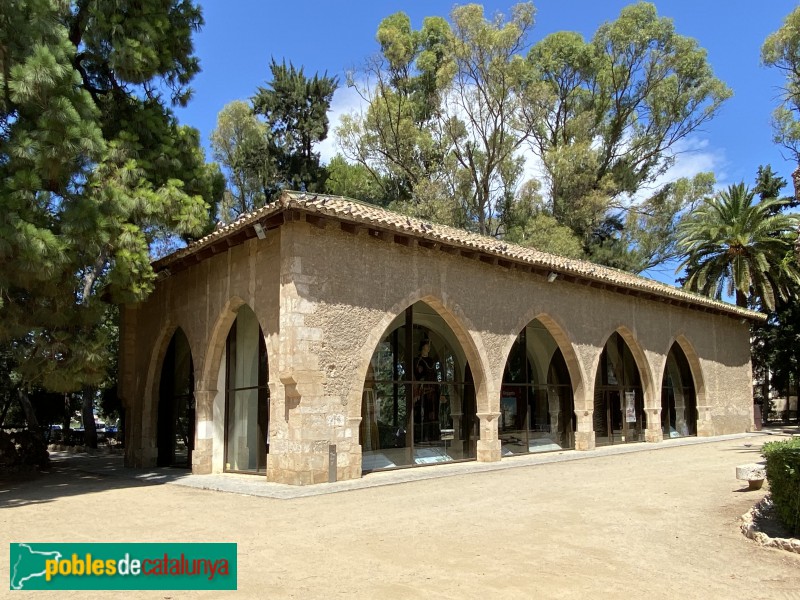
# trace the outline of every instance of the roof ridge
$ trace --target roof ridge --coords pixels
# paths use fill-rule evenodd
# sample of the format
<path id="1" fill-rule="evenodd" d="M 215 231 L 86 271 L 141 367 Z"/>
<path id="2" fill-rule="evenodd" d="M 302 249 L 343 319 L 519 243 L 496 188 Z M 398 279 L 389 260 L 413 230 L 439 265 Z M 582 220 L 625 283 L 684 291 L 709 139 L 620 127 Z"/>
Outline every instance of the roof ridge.
<path id="1" fill-rule="evenodd" d="M 586 260 L 570 258 L 454 227 L 430 222 L 419 218 L 366 202 L 332 194 L 284 190 L 274 202 L 242 215 L 234 221 L 216 230 L 176 252 L 153 263 L 155 268 L 164 267 L 198 251 L 213 241 L 227 236 L 266 216 L 293 209 L 319 213 L 339 219 L 350 220 L 395 231 L 401 231 L 418 238 L 439 240 L 467 247 L 554 270 L 589 278 L 615 285 L 631 288 L 692 303 L 716 308 L 744 317 L 761 320 L 765 318 L 763 314 L 620 269 L 603 265 Z"/>

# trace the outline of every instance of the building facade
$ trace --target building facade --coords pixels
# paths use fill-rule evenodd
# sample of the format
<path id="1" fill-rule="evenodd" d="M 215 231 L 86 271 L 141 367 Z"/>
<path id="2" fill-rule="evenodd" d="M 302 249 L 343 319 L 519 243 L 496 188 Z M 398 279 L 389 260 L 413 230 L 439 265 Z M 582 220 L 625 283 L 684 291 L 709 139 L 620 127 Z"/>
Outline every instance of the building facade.
<path id="1" fill-rule="evenodd" d="M 238 472 L 261 474 L 271 481 L 300 485 L 354 478 L 372 470 L 463 460 L 496 461 L 513 454 L 572 448 L 589 451 L 599 445 L 638 442 L 657 443 L 668 437 L 744 432 L 754 426 L 748 325 L 758 314 L 613 269 L 558 257 L 415 219 L 342 198 L 286 193 L 275 203 L 246 216 L 153 265 L 159 275 L 154 292 L 145 302 L 124 307 L 120 343 L 120 394 L 126 409 L 126 460 L 131 466 L 185 465 L 195 473 Z"/>

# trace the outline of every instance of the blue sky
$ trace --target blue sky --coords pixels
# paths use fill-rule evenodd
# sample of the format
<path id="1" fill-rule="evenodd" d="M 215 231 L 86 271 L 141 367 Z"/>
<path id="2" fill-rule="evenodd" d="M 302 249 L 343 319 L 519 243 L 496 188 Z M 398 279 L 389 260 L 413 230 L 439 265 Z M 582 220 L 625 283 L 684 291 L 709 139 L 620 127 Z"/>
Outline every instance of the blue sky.
<path id="1" fill-rule="evenodd" d="M 285 59 L 305 68 L 307 74 L 327 72 L 344 82 L 344 72 L 356 68 L 379 49 L 374 38 L 378 24 L 384 17 L 401 10 L 408 14 L 417 29 L 425 16 L 435 15 L 447 16 L 454 4 L 450 1 L 316 1 L 210 0 L 202 3 L 206 25 L 195 37 L 195 48 L 203 69 L 192 84 L 196 94 L 188 107 L 177 111 L 180 122 L 199 128 L 206 147 L 219 111 L 231 100 L 250 98 L 269 77 L 269 58 Z M 797 3 L 789 0 L 729 0 L 723 3 L 706 0 L 662 0 L 655 3 L 660 15 L 673 18 L 677 32 L 694 38 L 706 49 L 714 74 L 731 87 L 735 95 L 725 103 L 717 117 L 692 136 L 670 177 L 690 175 L 700 171 L 713 171 L 721 185 L 743 181 L 751 185 L 758 165 L 768 164 L 789 181 L 793 166 L 771 140 L 770 115 L 776 105 L 782 79 L 779 71 L 760 66 L 760 48 L 767 35 L 777 29 Z M 569 29 L 590 37 L 601 23 L 615 19 L 628 2 L 615 0 L 541 0 L 536 3 L 536 22 L 529 41 L 533 43 L 552 32 Z M 333 99 L 332 122 L 355 105 L 355 95 L 342 84 Z M 513 2 L 483 2 L 487 14 L 510 12 Z M 332 134 L 321 150 L 324 160 L 336 152 Z M 670 273 L 649 273 L 670 283 L 675 277 Z"/>

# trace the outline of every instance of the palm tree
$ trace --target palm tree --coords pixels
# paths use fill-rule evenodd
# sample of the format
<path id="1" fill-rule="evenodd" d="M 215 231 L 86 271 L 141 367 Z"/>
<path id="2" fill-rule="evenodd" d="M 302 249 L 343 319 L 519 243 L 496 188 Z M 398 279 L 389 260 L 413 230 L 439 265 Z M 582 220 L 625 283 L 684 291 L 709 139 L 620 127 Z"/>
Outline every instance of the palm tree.
<path id="1" fill-rule="evenodd" d="M 678 247 L 685 259 L 677 270 L 686 269 L 687 275 L 684 285 L 687 289 L 720 299 L 723 291 L 730 296 L 735 294 L 737 306 L 747 307 L 749 299 L 769 310 L 775 310 L 776 299 L 788 299 L 794 286 L 800 283 L 800 268 L 793 254 L 793 244 L 797 238 L 798 215 L 781 213 L 781 207 L 789 202 L 773 198 L 754 203 L 755 192 L 741 183 L 729 187 L 712 198 L 708 198 L 678 226 Z"/>

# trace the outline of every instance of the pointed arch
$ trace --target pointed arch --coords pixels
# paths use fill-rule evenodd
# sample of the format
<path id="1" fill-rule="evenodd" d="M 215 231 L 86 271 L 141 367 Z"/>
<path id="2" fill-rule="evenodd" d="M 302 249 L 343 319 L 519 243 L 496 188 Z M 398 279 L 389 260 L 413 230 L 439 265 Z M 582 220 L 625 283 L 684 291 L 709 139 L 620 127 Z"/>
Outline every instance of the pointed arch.
<path id="1" fill-rule="evenodd" d="M 647 356 L 633 332 L 626 326 L 620 325 L 607 336 L 593 362 L 595 381 L 593 400 L 593 428 L 597 445 L 649 440 L 649 431 L 653 426 L 652 421 L 658 418 L 660 410 L 660 394 L 656 397 L 651 368 Z"/>
<path id="2" fill-rule="evenodd" d="M 699 356 L 690 340 L 687 338 L 685 334 L 681 333 L 671 340 L 667 352 L 667 354 L 674 344 L 678 344 L 688 362 L 693 381 L 697 403 L 699 405 L 707 405 L 706 394 L 706 387 L 702 367 Z"/>
<path id="3" fill-rule="evenodd" d="M 161 373 L 159 377 L 159 387 L 156 429 L 157 435 L 157 465 L 189 468 L 192 463 L 192 454 L 196 424 L 195 414 L 193 358 L 188 338 L 181 327 L 177 327 L 172 335 L 162 363 Z"/>
<path id="4" fill-rule="evenodd" d="M 231 327 L 235 321 L 238 309 L 246 303 L 243 299 L 237 296 L 233 296 L 226 301 L 215 320 L 206 343 L 206 348 L 201 375 L 197 383 L 198 389 L 206 391 L 216 391 L 218 374 L 226 340 Z"/>
<path id="5" fill-rule="evenodd" d="M 501 352 L 507 361 L 518 334 L 533 321 L 539 321 L 544 326 L 555 341 L 563 356 L 566 363 L 572 387 L 573 397 L 575 401 L 575 410 L 584 410 L 582 403 L 590 403 L 586 396 L 586 376 L 571 340 L 567 327 L 555 316 L 537 309 L 528 313 L 518 320 L 514 330 L 509 333 L 509 340 Z"/>
<path id="6" fill-rule="evenodd" d="M 231 296 L 222 306 L 213 322 L 205 341 L 205 353 L 196 379 L 198 432 L 202 432 L 203 440 L 198 439 L 197 444 L 205 444 L 206 453 L 211 456 L 209 470 L 215 472 L 224 472 L 225 436 L 225 421 L 226 407 L 224 381 L 225 371 L 223 361 L 228 337 L 237 317 L 239 311 L 244 305 L 253 312 L 262 334 L 267 357 L 268 382 L 277 381 L 274 372 L 278 365 L 274 345 L 277 341 L 268 329 L 264 327 L 263 320 L 251 305 L 239 296 Z M 270 382 L 270 392 L 274 391 Z M 270 398 L 274 398 L 274 393 L 270 393 Z"/>
<path id="7" fill-rule="evenodd" d="M 351 423 L 357 418 L 363 469 L 367 471 L 404 465 L 409 466 L 477 457 L 476 445 L 479 439 L 479 404 L 488 405 L 485 380 L 485 357 L 463 321 L 458 309 L 432 294 L 419 292 L 400 302 L 373 327 L 363 349 L 357 377 L 364 383 L 357 400 L 349 404 Z M 478 389 L 484 397 L 479 399 Z"/>
<path id="8" fill-rule="evenodd" d="M 582 394 L 579 366 L 571 344 L 555 320 L 547 314 L 540 313 L 524 325 L 513 339 L 507 351 L 500 395 L 500 415 L 498 427 L 502 455 L 561 450 L 574 447 L 574 433 L 577 423 L 574 398 L 576 386 Z M 576 359 L 573 365 L 578 374 L 577 387 L 570 373 L 570 368 L 562 346 Z"/>
<path id="9" fill-rule="evenodd" d="M 633 332 L 626 325 L 620 325 L 605 336 L 604 340 L 600 346 L 601 352 L 596 355 L 593 361 L 592 368 L 592 373 L 597 373 L 602 352 L 611 337 L 616 333 L 620 335 L 633 355 L 644 394 L 645 402 L 645 408 L 651 408 L 655 407 L 658 400 L 651 365 L 638 339 Z"/>
<path id="10" fill-rule="evenodd" d="M 142 408 L 142 440 L 150 440 L 151 447 L 145 460 L 155 459 L 155 454 L 157 435 L 159 389 L 165 357 L 173 337 L 179 328 L 186 336 L 192 358 L 197 356 L 192 340 L 187 334 L 187 329 L 171 319 L 167 319 L 162 326 L 154 344 L 145 381 L 144 394 Z M 194 363 L 195 370 L 198 365 Z"/>
<path id="11" fill-rule="evenodd" d="M 489 363 L 486 351 L 481 340 L 470 333 L 476 329 L 455 302 L 451 302 L 446 294 L 440 297 L 431 289 L 421 289 L 409 294 L 394 304 L 370 330 L 358 356 L 354 383 L 348 402 L 348 418 L 360 420 L 362 385 L 366 378 L 375 349 L 383 338 L 391 324 L 410 307 L 419 302 L 424 302 L 439 314 L 456 337 L 471 369 L 479 411 L 489 412 L 491 392 L 487 389 L 489 385 L 486 374 L 486 368 Z"/>
<path id="12" fill-rule="evenodd" d="M 681 437 L 689 435 L 697 435 L 699 416 L 698 407 L 705 399 L 705 391 L 699 359 L 692 345 L 685 335 L 681 334 L 671 341 L 665 356 L 662 376 L 661 401 L 662 406 L 661 423 L 664 437 Z"/>

